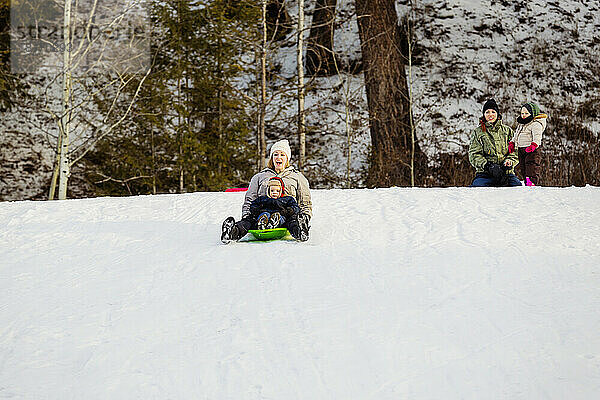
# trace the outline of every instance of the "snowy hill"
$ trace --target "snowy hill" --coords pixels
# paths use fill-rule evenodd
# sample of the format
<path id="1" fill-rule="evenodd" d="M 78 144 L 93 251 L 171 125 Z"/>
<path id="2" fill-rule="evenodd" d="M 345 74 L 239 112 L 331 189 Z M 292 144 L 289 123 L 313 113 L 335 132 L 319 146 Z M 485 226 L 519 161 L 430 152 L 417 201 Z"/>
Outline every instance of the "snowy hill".
<path id="1" fill-rule="evenodd" d="M 307 243 L 286 242 L 221 244 L 218 239 L 222 219 L 228 215 L 239 216 L 243 193 L 215 193 L 0 204 L 0 397 L 20 399 L 552 399 L 595 399 L 600 395 L 600 234 L 599 187 L 574 188 L 320 190 L 315 190 L 311 238 Z"/>

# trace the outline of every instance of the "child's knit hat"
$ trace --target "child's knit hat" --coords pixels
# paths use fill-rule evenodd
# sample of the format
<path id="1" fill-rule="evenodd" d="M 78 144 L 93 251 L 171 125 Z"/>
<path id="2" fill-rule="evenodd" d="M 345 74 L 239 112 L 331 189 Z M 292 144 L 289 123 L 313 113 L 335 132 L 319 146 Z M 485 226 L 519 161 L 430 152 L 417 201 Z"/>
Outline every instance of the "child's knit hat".
<path id="1" fill-rule="evenodd" d="M 537 116 L 541 114 L 541 111 L 538 105 L 532 102 L 527 102 L 529 103 L 525 103 L 522 107 L 526 108 L 531 115 L 531 116 L 535 118 Z"/>

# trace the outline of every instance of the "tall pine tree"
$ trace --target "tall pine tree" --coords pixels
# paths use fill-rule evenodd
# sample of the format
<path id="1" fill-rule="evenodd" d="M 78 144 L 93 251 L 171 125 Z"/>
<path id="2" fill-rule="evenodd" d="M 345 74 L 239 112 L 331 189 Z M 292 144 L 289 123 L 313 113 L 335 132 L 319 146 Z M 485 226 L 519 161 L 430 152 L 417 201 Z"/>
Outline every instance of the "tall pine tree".
<path id="1" fill-rule="evenodd" d="M 88 159 L 93 171 L 88 177 L 96 183 L 99 194 L 133 194 L 219 190 L 247 181 L 254 163 L 248 145 L 252 123 L 242 99 L 234 91 L 232 81 L 245 73 L 241 59 L 247 54 L 252 35 L 256 35 L 257 8 L 252 2 L 217 0 L 203 3 L 187 0 L 173 0 L 154 3 L 151 9 L 151 18 L 156 30 L 153 42 L 153 70 L 140 94 L 130 121 L 115 135 L 105 139 Z M 102 102 L 99 107 L 106 109 L 110 105 Z"/>

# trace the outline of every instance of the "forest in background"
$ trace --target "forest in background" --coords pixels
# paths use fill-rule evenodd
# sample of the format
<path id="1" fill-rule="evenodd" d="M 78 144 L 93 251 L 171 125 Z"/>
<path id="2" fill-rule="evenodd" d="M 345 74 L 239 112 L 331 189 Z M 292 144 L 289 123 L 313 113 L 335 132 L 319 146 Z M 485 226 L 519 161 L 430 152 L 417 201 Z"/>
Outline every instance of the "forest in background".
<path id="1" fill-rule="evenodd" d="M 514 123 L 519 103 L 534 100 L 551 116 L 544 140 L 544 186 L 599 185 L 600 69 L 595 61 L 600 57 L 600 4 L 575 1 L 520 5 L 499 1 L 492 2 L 490 11 L 466 2 L 446 2 L 375 0 L 254 1 L 246 0 L 168 1 L 139 3 L 140 8 L 115 13 L 114 2 L 85 4 L 51 1 L 2 1 L 0 9 L 0 110 L 2 117 L 0 200 L 60 198 L 60 181 L 64 175 L 64 197 L 79 197 L 217 191 L 244 184 L 263 164 L 270 143 L 285 136 L 293 143 L 293 162 L 305 172 L 314 187 L 463 186 L 469 184 L 474 172 L 467 159 L 468 138 L 484 100 L 494 96 L 504 110 L 507 123 Z M 41 47 L 16 47 L 39 57 L 23 58 L 24 71 L 15 67 L 15 45 L 21 39 L 26 45 L 45 39 Z M 67 26 L 65 7 L 79 4 L 79 9 L 71 11 L 72 21 Z"/>

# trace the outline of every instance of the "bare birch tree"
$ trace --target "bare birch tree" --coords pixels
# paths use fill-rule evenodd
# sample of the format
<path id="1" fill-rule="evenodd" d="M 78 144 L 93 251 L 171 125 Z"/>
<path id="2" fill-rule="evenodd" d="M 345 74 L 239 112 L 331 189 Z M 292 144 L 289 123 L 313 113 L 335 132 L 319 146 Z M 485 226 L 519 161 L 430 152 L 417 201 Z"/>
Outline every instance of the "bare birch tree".
<path id="1" fill-rule="evenodd" d="M 305 91 L 304 76 L 304 65 L 303 61 L 304 43 L 303 37 L 304 33 L 304 0 L 299 0 L 298 3 L 297 52 L 298 89 L 298 95 L 297 99 L 298 103 L 298 124 L 299 156 L 299 170 L 303 171 L 305 165 L 306 149 L 305 115 L 304 108 Z"/>
<path id="2" fill-rule="evenodd" d="M 112 132 L 127 116 L 140 88 L 150 71 L 144 52 L 146 48 L 139 47 L 139 43 L 147 38 L 134 37 L 138 34 L 130 25 L 131 30 L 126 33 L 128 16 L 135 20 L 143 10 L 140 6 L 142 0 L 130 2 L 118 12 L 110 11 L 108 19 L 101 16 L 107 14 L 107 10 L 114 10 L 114 4 L 101 9 L 97 0 L 84 4 L 71 0 L 52 3 L 63 12 L 61 21 L 50 19 L 42 22 L 60 27 L 62 42 L 49 34 L 53 27 L 41 24 L 40 16 L 35 14 L 29 23 L 36 27 L 35 35 L 29 39 L 38 47 L 43 46 L 48 50 L 38 59 L 40 66 L 55 62 L 60 65 L 60 72 L 51 80 L 44 93 L 47 112 L 57 124 L 56 153 L 55 165 L 49 189 L 49 199 L 54 199 L 57 193 L 59 199 L 66 199 L 72 168 L 99 140 Z M 93 114 L 94 100 L 101 93 L 114 93 L 114 106 L 101 122 Z M 117 98 L 123 93 L 123 89 L 133 81 L 133 76 L 142 72 L 143 77 L 137 81 L 138 89 L 125 110 L 116 110 Z M 60 82 L 60 96 L 57 102 L 55 87 Z M 100 75 L 113 76 L 107 80 L 101 79 Z M 61 55 L 61 62 L 56 56 L 58 51 Z M 124 52 L 124 47 L 134 51 Z"/>
<path id="3" fill-rule="evenodd" d="M 265 122 L 267 101 L 266 94 L 266 78 L 267 48 L 268 42 L 267 33 L 267 0 L 262 0 L 261 21 L 261 35 L 260 58 L 260 70 L 259 74 L 260 82 L 259 115 L 257 144 L 258 152 L 258 165 L 260 171 L 265 167 L 266 151 Z"/>

